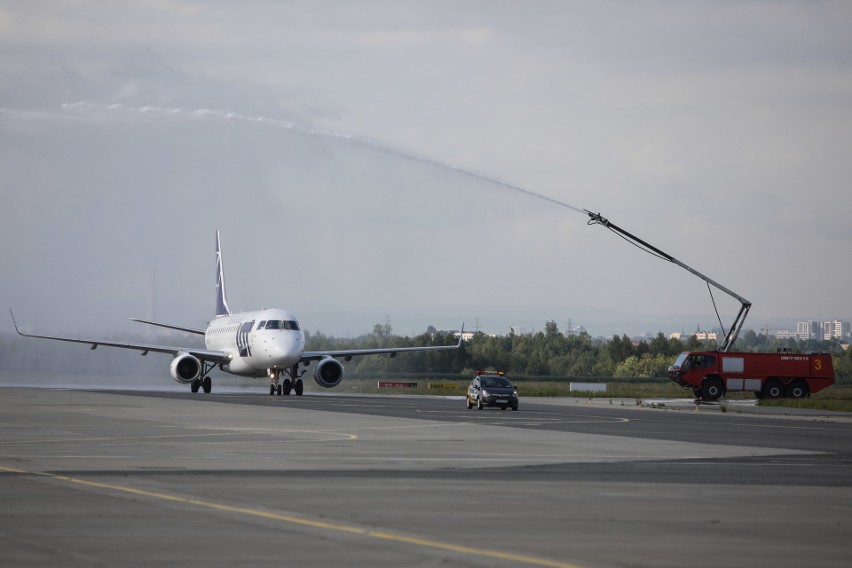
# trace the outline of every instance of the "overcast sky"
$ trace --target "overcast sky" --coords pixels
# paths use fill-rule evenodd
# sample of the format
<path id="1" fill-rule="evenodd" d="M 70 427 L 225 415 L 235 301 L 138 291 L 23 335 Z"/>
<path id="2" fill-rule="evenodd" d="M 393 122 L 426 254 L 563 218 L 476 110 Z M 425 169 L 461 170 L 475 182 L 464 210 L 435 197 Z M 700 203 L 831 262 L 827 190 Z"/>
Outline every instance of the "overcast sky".
<path id="1" fill-rule="evenodd" d="M 564 329 L 569 319 L 601 334 L 645 331 L 663 321 L 674 330 L 714 326 L 713 308 L 704 283 L 679 268 L 642 253 L 572 209 L 514 190 L 512 186 L 601 214 L 754 302 L 750 324 L 785 318 L 852 319 L 852 158 L 852 5 L 848 2 L 465 2 L 189 2 L 163 1 L 0 2 L 0 296 L 34 332 L 132 330 L 126 318 L 150 315 L 181 325 L 203 325 L 213 312 L 213 233 L 221 229 L 231 309 L 282 307 L 295 311 L 309 330 L 357 335 L 388 319 L 399 334 L 466 325 L 504 334 L 510 324 L 540 329 L 551 318 Z M 716 293 L 726 325 L 740 304 Z"/>

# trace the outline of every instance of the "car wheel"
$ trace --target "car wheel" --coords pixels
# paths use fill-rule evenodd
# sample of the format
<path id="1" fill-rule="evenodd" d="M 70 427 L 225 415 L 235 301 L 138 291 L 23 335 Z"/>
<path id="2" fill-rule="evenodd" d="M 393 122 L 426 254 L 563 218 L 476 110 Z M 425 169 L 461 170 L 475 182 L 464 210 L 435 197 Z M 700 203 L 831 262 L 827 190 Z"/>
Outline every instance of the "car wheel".
<path id="1" fill-rule="evenodd" d="M 514 405 L 513 407 L 512 405 L 512 409 L 513 411 L 517 411 L 518 409 L 518 405 Z"/>

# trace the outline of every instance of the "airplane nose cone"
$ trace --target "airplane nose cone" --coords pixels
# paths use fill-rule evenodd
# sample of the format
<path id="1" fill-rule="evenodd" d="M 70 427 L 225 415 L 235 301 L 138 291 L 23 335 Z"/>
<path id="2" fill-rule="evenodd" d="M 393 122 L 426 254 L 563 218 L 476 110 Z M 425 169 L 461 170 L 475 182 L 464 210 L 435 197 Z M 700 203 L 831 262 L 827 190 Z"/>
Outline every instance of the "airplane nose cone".
<path id="1" fill-rule="evenodd" d="M 266 355 L 270 364 L 276 366 L 287 366 L 295 363 L 294 359 L 297 355 L 295 347 L 292 341 L 284 339 L 280 340 L 267 342 L 265 346 Z"/>

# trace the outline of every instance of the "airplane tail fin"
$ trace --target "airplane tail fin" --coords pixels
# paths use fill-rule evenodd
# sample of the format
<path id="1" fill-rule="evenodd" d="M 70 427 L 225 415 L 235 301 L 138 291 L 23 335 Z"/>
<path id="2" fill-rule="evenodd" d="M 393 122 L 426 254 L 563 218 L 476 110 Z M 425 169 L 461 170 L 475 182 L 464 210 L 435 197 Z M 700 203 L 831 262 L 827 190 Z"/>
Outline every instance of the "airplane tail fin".
<path id="1" fill-rule="evenodd" d="M 224 272 L 222 260 L 219 231 L 217 229 L 216 234 L 216 287 L 217 291 L 216 308 L 216 317 L 230 315 L 230 311 L 227 303 L 225 291 Z"/>

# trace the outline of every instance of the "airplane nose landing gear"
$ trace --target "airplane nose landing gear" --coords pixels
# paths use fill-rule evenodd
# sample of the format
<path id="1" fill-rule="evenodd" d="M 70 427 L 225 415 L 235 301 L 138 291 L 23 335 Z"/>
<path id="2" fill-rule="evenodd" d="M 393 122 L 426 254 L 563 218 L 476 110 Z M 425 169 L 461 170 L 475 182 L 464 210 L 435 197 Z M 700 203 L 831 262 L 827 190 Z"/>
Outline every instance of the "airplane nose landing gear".
<path id="1" fill-rule="evenodd" d="M 300 377 L 307 371 L 298 372 L 298 364 L 286 369 L 269 369 L 268 372 L 271 382 L 270 387 L 270 395 L 289 396 L 291 392 L 295 391 L 296 396 L 302 396 L 304 391 L 304 384 Z M 286 377 L 279 382 L 282 372 Z"/>
<path id="2" fill-rule="evenodd" d="M 279 381 L 280 373 L 280 369 L 269 369 L 268 372 L 271 381 L 270 388 L 270 396 L 276 395 L 281 396 L 283 391 L 281 383 Z"/>

